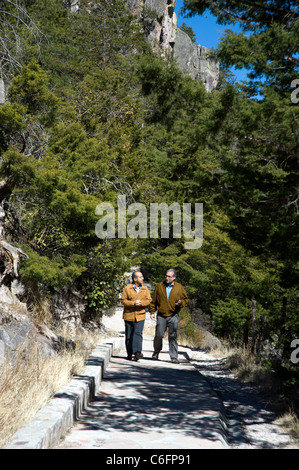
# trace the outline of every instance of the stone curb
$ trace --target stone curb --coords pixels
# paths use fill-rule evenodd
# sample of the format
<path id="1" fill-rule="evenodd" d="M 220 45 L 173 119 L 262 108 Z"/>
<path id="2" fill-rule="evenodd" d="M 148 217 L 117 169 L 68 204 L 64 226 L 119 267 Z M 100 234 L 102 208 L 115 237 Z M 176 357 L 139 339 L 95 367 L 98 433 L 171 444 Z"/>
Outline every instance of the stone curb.
<path id="1" fill-rule="evenodd" d="M 218 417 L 219 419 L 219 427 L 217 432 L 216 433 L 218 432 L 219 440 L 223 443 L 226 448 L 229 448 L 229 437 L 228 424 L 228 420 L 225 408 L 223 402 L 218 397 L 219 407 L 219 413 Z M 192 360 L 194 356 L 193 352 L 189 348 L 185 348 L 185 355 L 188 361 L 193 365 Z M 207 384 L 211 390 L 211 394 L 215 394 L 215 392 L 208 381 L 207 380 L 205 376 L 203 376 L 206 381 Z"/>
<path id="2" fill-rule="evenodd" d="M 86 407 L 88 403 L 95 395 L 99 391 L 103 375 L 110 361 L 113 351 L 124 347 L 124 337 L 110 338 L 96 347 L 92 352 L 86 363 L 84 373 L 73 378 L 66 387 L 54 395 L 47 405 L 38 412 L 33 420 L 16 432 L 4 449 L 49 449 L 55 446 L 59 441 L 73 425 L 75 421 Z"/>

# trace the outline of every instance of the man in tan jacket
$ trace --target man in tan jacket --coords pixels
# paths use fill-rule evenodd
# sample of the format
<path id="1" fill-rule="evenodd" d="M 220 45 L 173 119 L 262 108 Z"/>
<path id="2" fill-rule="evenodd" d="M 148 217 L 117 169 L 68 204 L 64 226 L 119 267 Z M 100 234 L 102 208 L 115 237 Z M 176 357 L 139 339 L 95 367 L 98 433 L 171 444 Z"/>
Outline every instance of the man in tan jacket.
<path id="1" fill-rule="evenodd" d="M 168 328 L 169 353 L 172 363 L 179 363 L 178 358 L 177 330 L 178 322 L 178 316 L 180 309 L 186 306 L 188 301 L 188 298 L 184 288 L 181 284 L 175 281 L 176 277 L 176 273 L 174 269 L 169 269 L 166 273 L 165 280 L 157 285 L 149 308 L 152 320 L 155 318 L 155 313 L 157 310 L 157 321 L 154 342 L 154 348 L 153 359 L 157 360 L 162 347 L 163 338 L 167 328 Z"/>
<path id="2" fill-rule="evenodd" d="M 125 339 L 127 354 L 127 359 L 131 361 L 133 354 L 135 361 L 143 357 L 142 353 L 143 329 L 146 316 L 146 312 L 145 308 L 151 303 L 151 296 L 147 287 L 143 286 L 144 277 L 140 271 L 134 271 L 132 275 L 132 284 L 130 284 L 124 288 L 121 298 L 121 302 L 124 307 L 123 314 L 123 318 L 125 322 Z"/>

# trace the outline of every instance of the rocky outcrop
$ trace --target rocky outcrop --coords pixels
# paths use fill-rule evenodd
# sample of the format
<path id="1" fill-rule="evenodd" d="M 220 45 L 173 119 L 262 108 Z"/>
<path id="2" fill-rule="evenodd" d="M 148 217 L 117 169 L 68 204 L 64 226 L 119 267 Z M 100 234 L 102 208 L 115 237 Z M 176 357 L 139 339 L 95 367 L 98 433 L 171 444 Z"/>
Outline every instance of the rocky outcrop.
<path id="1" fill-rule="evenodd" d="M 63 337 L 56 334 L 48 327 L 44 324 L 41 324 L 37 327 L 35 323 L 30 317 L 28 313 L 26 304 L 20 301 L 18 298 L 24 288 L 19 281 L 13 281 L 11 288 L 1 285 L 0 290 L 0 364 L 9 361 L 13 362 L 21 355 L 25 358 L 29 355 L 34 348 L 42 357 L 55 355 L 63 348 L 74 348 L 75 346 L 72 340 Z"/>
<path id="2" fill-rule="evenodd" d="M 189 36 L 179 29 L 177 28 L 176 39 L 173 49 L 173 57 L 180 69 L 184 71 L 194 79 L 197 80 L 201 80 L 204 84 L 207 91 L 211 91 L 216 88 L 219 76 L 219 65 L 215 60 L 210 57 L 210 50 L 203 46 L 198 45 L 192 42 Z"/>
<path id="3" fill-rule="evenodd" d="M 219 70 L 218 63 L 209 56 L 209 49 L 205 47 L 193 43 L 187 34 L 182 31 L 177 25 L 177 17 L 175 12 L 176 0 L 126 0 L 126 5 L 133 15 L 140 23 L 147 39 L 150 43 L 155 51 L 160 52 L 162 56 L 173 57 L 180 69 L 195 80 L 201 80 L 204 84 L 207 91 L 211 91 L 216 88 L 218 82 Z M 64 0 L 65 5 L 75 14 L 80 8 L 80 0 Z"/>
<path id="4" fill-rule="evenodd" d="M 201 329 L 200 332 L 200 341 L 198 345 L 198 346 L 201 350 L 210 351 L 216 349 L 220 349 L 222 348 L 222 344 L 220 340 L 207 330 Z"/>
<path id="5" fill-rule="evenodd" d="M 155 51 L 160 51 L 163 56 L 171 56 L 176 62 L 179 68 L 194 79 L 202 81 L 209 92 L 216 88 L 218 82 L 219 72 L 219 65 L 210 55 L 209 49 L 203 46 L 193 43 L 189 36 L 177 26 L 177 18 L 174 11 L 177 0 L 127 0 L 127 5 L 135 16 L 139 18 L 142 24 L 147 39 Z"/>
<path id="6" fill-rule="evenodd" d="M 175 2 L 172 3 L 167 0 L 144 0 L 142 16 L 143 26 L 147 38 L 153 48 L 157 50 L 159 49 L 163 55 L 171 54 L 174 45 L 177 28 L 177 18 L 174 10 Z"/>
<path id="7" fill-rule="evenodd" d="M 19 301 L 17 296 L 14 292 L 13 287 L 9 288 L 3 285 L 0 288 L 0 364 L 8 360 L 13 360 L 20 353 L 30 349 L 34 340 L 38 338 L 39 333 L 33 322 L 29 319 L 26 304 Z M 47 346 L 45 342 L 45 352 L 47 348 Z M 51 348 L 47 350 L 49 352 Z"/>
<path id="8" fill-rule="evenodd" d="M 64 3 L 67 8 L 69 8 L 72 13 L 76 13 L 80 8 L 80 0 L 64 0 Z"/>
<path id="9" fill-rule="evenodd" d="M 73 289 L 64 288 L 64 289 L 54 292 L 51 298 L 51 305 L 49 305 L 49 309 L 52 313 L 52 315 L 57 321 L 62 322 L 67 322 L 67 324 L 74 327 L 78 326 L 82 326 L 82 321 L 84 322 L 85 317 L 86 305 L 86 301 L 84 301 L 83 295 Z"/>

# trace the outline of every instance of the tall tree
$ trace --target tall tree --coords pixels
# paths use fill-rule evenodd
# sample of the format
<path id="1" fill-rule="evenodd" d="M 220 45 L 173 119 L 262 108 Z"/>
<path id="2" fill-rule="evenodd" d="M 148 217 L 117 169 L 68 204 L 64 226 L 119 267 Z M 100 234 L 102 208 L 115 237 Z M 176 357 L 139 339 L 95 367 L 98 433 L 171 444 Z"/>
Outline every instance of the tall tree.
<path id="1" fill-rule="evenodd" d="M 208 9 L 217 19 L 218 23 L 226 25 L 233 24 L 238 24 L 243 32 L 236 34 L 229 30 L 225 34 L 218 51 L 218 56 L 223 65 L 229 66 L 233 65 L 238 68 L 246 67 L 249 71 L 250 84 L 253 94 L 263 94 L 263 86 L 265 82 L 281 93 L 290 93 L 291 82 L 298 77 L 299 18 L 298 5 L 297 0 L 271 0 L 266 2 L 259 0 L 248 1 L 226 0 L 184 0 L 184 10 L 188 15 L 203 14 Z"/>
<path id="2" fill-rule="evenodd" d="M 1 229 L 5 226 L 7 237 L 21 245 L 29 257 L 21 267 L 21 275 L 36 297 L 50 295 L 54 290 L 76 285 L 86 299 L 87 306 L 93 315 L 114 302 L 118 287 L 117 283 L 127 266 L 122 254 L 126 252 L 126 242 L 119 247 L 113 241 L 105 243 L 97 238 L 95 232 L 96 217 L 95 208 L 103 199 L 115 203 L 118 191 L 132 192 L 127 162 L 137 151 L 140 124 L 138 120 L 139 106 L 134 80 L 130 81 L 131 71 L 130 54 L 135 47 L 147 48 L 138 29 L 121 2 L 95 2 L 90 10 L 88 3 L 81 2 L 82 11 L 75 16 L 58 0 L 51 2 L 25 0 L 22 7 L 28 18 L 33 18 L 43 31 L 38 50 L 33 37 L 27 34 L 27 25 L 19 21 L 14 27 L 22 43 L 22 59 L 25 65 L 11 71 L 7 102 L 0 109 L 1 190 L 1 206 L 5 208 L 5 221 L 1 211 Z M 1 276 L 5 269 L 1 263 Z"/>
<path id="3" fill-rule="evenodd" d="M 227 150 L 221 154 L 221 166 L 224 171 L 222 178 L 222 192 L 227 202 L 225 212 L 229 215 L 232 225 L 228 232 L 245 247 L 266 260 L 275 263 L 279 280 L 275 288 L 279 314 L 275 315 L 273 310 L 273 325 L 288 337 L 287 342 L 298 333 L 295 319 L 294 300 L 294 290 L 298 284 L 297 260 L 298 256 L 298 237 L 296 228 L 298 223 L 298 107 L 291 102 L 292 82 L 298 77 L 299 15 L 296 1 L 236 1 L 184 0 L 185 12 L 191 15 L 202 14 L 208 9 L 215 16 L 220 24 L 238 24 L 243 32 L 236 34 L 228 30 L 222 40 L 216 53 L 223 66 L 245 67 L 248 71 L 248 81 L 239 87 L 239 91 L 224 82 L 220 99 L 224 105 L 220 114 L 218 135 Z"/>

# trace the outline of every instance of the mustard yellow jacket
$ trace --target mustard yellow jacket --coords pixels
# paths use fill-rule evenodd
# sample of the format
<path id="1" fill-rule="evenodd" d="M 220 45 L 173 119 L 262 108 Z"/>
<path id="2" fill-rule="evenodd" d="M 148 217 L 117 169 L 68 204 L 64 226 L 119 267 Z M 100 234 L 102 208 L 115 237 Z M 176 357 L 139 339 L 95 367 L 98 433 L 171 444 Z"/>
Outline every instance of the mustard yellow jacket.
<path id="1" fill-rule="evenodd" d="M 158 314 L 164 316 L 171 316 L 177 313 L 179 313 L 180 309 L 186 306 L 188 301 L 188 298 L 184 288 L 180 283 L 174 281 L 174 286 L 173 286 L 168 299 L 167 300 L 166 287 L 165 282 L 160 282 L 157 286 L 154 292 L 152 300 L 149 308 L 150 314 L 154 314 L 158 309 Z M 181 303 L 179 307 L 174 304 L 181 298 Z"/>
<path id="2" fill-rule="evenodd" d="M 123 315 L 123 319 L 129 321 L 137 321 L 145 320 L 146 316 L 146 312 L 145 308 L 150 304 L 151 300 L 151 296 L 149 291 L 147 287 L 143 286 L 142 285 L 137 295 L 137 293 L 132 283 L 125 287 L 121 296 L 121 302 L 124 307 Z M 140 300 L 142 303 L 141 307 L 134 305 L 136 300 Z"/>

